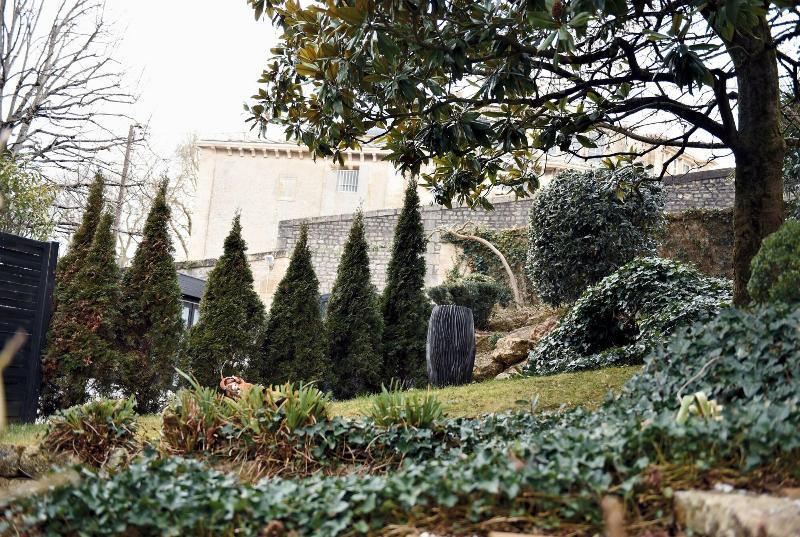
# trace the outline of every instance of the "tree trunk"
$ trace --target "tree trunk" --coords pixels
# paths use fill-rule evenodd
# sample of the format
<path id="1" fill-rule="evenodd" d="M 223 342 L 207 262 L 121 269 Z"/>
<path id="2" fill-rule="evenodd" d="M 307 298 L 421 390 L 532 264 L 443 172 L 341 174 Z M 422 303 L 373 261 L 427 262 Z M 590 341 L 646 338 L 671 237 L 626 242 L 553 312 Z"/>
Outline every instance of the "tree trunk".
<path id="1" fill-rule="evenodd" d="M 466 307 L 451 305 L 437 305 L 433 309 L 428 326 L 426 357 L 429 382 L 436 387 L 471 383 L 473 372 L 476 348 L 476 344 L 472 311 Z"/>
<path id="2" fill-rule="evenodd" d="M 744 306 L 750 301 L 746 286 L 750 277 L 750 262 L 759 250 L 762 240 L 781 226 L 784 216 L 782 166 L 787 147 L 780 131 L 780 96 L 777 59 L 768 23 L 763 19 L 747 36 L 738 31 L 728 48 L 736 66 L 738 89 L 738 131 L 732 146 L 736 163 L 734 217 L 734 304 Z"/>

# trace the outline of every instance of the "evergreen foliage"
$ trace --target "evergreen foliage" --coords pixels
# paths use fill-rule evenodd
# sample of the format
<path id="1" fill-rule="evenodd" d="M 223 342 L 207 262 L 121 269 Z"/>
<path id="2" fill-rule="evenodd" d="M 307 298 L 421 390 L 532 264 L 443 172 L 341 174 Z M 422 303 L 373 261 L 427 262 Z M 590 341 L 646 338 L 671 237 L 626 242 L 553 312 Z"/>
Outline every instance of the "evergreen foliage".
<path id="1" fill-rule="evenodd" d="M 384 322 L 384 359 L 385 381 L 395 377 L 404 385 L 425 385 L 427 381 L 425 354 L 428 317 L 430 313 L 430 305 L 423 288 L 426 269 L 424 256 L 426 245 L 422 220 L 419 210 L 419 199 L 416 182 L 411 180 L 406 188 L 404 203 L 395 231 L 391 258 L 387 271 L 387 284 L 382 297 L 382 311 Z"/>
<path id="2" fill-rule="evenodd" d="M 51 211 L 51 205 L 55 197 L 56 191 L 55 185 L 49 183 L 35 167 L 26 165 L 25 160 L 15 159 L 11 154 L 1 154 L 0 159 L 0 231 L 43 241 L 47 240 L 54 228 L 54 220 Z"/>
<path id="3" fill-rule="evenodd" d="M 42 361 L 42 379 L 40 397 L 40 410 L 42 414 L 48 415 L 65 406 L 61 402 L 61 390 L 55 380 L 65 373 L 58 360 L 60 353 L 59 342 L 65 338 L 63 321 L 69 316 L 58 316 L 59 305 L 65 301 L 70 293 L 72 280 L 85 262 L 103 211 L 104 180 L 101 174 L 97 173 L 90 188 L 81 223 L 73 235 L 67 253 L 59 259 L 56 269 L 56 282 L 53 298 L 53 310 L 47 344 Z"/>
<path id="4" fill-rule="evenodd" d="M 156 412 L 167 389 L 173 385 L 174 371 L 183 329 L 180 300 L 181 294 L 173 257 L 174 250 L 169 231 L 169 223 L 171 212 L 166 200 L 167 184 L 165 180 L 160 186 L 145 223 L 142 240 L 137 249 L 130 266 L 124 275 L 121 288 L 123 315 L 121 319 L 120 333 L 126 355 L 120 373 L 119 382 L 126 396 L 135 396 L 138 411 L 144 413 Z"/>
<path id="5" fill-rule="evenodd" d="M 185 394 L 192 405 L 173 406 L 179 419 L 165 419 L 165 432 L 186 430 L 192 442 L 172 451 L 182 457 L 167 457 L 150 452 L 118 472 L 84 471 L 80 481 L 12 502 L 4 522 L 20 534 L 66 535 L 110 535 L 122 528 L 142 534 L 257 535 L 278 519 L 286 525 L 277 529 L 320 537 L 379 533 L 391 524 L 414 524 L 420 528 L 457 527 L 465 532 L 501 521 L 517 531 L 560 533 L 601 534 L 604 524 L 597 498 L 614 493 L 624 502 L 626 523 L 655 528 L 671 520 L 674 491 L 700 487 L 723 479 L 750 491 L 783 486 L 800 472 L 800 407 L 796 404 L 800 395 L 800 310 L 781 307 L 753 311 L 726 310 L 710 323 L 685 329 L 648 355 L 641 373 L 594 411 L 582 409 L 485 415 L 478 418 L 441 419 L 434 405 L 411 405 L 394 391 L 376 398 L 371 420 L 316 419 L 286 435 L 285 416 L 275 416 L 272 400 L 255 390 L 261 401 L 221 401 L 212 394 Z M 212 469 L 217 453 L 229 458 L 231 450 L 261 467 L 274 464 L 269 478 L 248 485 L 228 471 L 229 460 Z M 698 392 L 724 406 L 720 415 L 694 415 L 682 424 L 676 420 L 677 398 Z M 743 349 L 752 354 L 757 367 L 742 359 Z M 418 428 L 420 416 L 431 421 L 426 428 Z M 163 496 L 173 500 L 164 504 L 152 500 Z"/>
<path id="6" fill-rule="evenodd" d="M 553 307 L 574 302 L 584 290 L 638 256 L 654 254 L 656 246 L 655 237 L 662 232 L 665 222 L 663 214 L 664 194 L 659 182 L 650 180 L 643 168 L 627 166 L 616 170 L 565 171 L 557 175 L 552 182 L 535 196 L 531 209 L 531 220 L 527 272 L 543 302 Z"/>
<path id="7" fill-rule="evenodd" d="M 729 280 L 704 276 L 692 266 L 675 261 L 652 257 L 635 259 L 586 290 L 562 319 L 559 326 L 540 340 L 530 353 L 526 371 L 530 375 L 543 375 L 601 368 L 609 365 L 641 363 L 646 354 L 679 328 L 712 318 L 722 309 L 729 305 L 732 297 Z"/>
<path id="8" fill-rule="evenodd" d="M 326 381 L 328 369 L 325 359 L 325 346 L 324 329 L 319 306 L 319 285 L 311 261 L 311 254 L 307 241 L 307 226 L 303 225 L 286 273 L 275 293 L 267 322 L 260 360 L 252 366 L 254 379 L 265 385 L 292 382 Z"/>
<path id="9" fill-rule="evenodd" d="M 748 291 L 754 301 L 761 303 L 780 302 L 791 304 L 800 304 L 800 221 L 793 219 L 788 219 L 779 230 L 766 238 L 763 242 L 758 254 L 752 260 L 752 273 L 748 285 Z"/>
<path id="10" fill-rule="evenodd" d="M 253 276 L 246 255 L 247 246 L 241 235 L 240 216 L 234 218 L 231 230 L 224 243 L 224 252 L 209 275 L 200 307 L 200 319 L 189 331 L 185 353 L 186 366 L 202 386 L 217 386 L 220 374 L 243 376 L 245 368 L 255 361 L 264 324 L 264 306 L 253 288 Z"/>
<path id="11" fill-rule="evenodd" d="M 50 381 L 48 393 L 42 403 L 43 414 L 85 402 L 88 396 L 87 386 L 93 379 L 93 388 L 100 394 L 107 394 L 111 390 L 119 361 L 116 336 L 118 328 L 120 296 L 119 291 L 119 270 L 115 261 L 115 240 L 111 229 L 112 216 L 105 213 L 101 218 L 82 266 L 70 283 L 62 292 L 61 301 L 51 323 L 50 340 L 43 366 Z"/>
<path id="12" fill-rule="evenodd" d="M 381 342 L 383 323 L 380 313 L 378 297 L 370 278 L 368 247 L 364 233 L 363 214 L 359 211 L 356 215 L 338 267 L 337 276 L 331 294 L 326 321 L 328 344 L 328 358 L 331 370 L 331 386 L 335 397 L 343 399 L 378 391 L 381 385 L 382 365 Z"/>
<path id="13" fill-rule="evenodd" d="M 81 223 L 73 235 L 67 253 L 58 261 L 56 275 L 56 286 L 54 300 L 54 304 L 58 304 L 61 294 L 65 292 L 75 274 L 79 271 L 93 240 L 96 229 L 103 213 L 104 199 L 103 200 L 105 182 L 103 176 L 98 172 L 90 186 L 86 204 L 82 218 Z"/>
<path id="14" fill-rule="evenodd" d="M 509 301 L 509 290 L 489 276 L 477 275 L 471 276 L 454 281 L 448 282 L 429 288 L 427 294 L 436 305 L 456 305 L 466 307 L 472 310 L 475 328 L 482 330 L 488 330 L 490 316 L 495 305 L 499 303 L 505 306 Z"/>

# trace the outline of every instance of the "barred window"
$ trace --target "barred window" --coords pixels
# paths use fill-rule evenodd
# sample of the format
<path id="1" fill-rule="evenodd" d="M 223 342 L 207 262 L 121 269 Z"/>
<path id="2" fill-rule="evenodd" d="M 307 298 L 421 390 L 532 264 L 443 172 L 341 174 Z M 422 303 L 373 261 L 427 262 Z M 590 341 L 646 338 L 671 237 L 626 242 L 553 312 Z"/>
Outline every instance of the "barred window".
<path id="1" fill-rule="evenodd" d="M 358 192 L 359 173 L 359 169 L 340 169 L 337 173 L 337 190 L 340 192 Z"/>

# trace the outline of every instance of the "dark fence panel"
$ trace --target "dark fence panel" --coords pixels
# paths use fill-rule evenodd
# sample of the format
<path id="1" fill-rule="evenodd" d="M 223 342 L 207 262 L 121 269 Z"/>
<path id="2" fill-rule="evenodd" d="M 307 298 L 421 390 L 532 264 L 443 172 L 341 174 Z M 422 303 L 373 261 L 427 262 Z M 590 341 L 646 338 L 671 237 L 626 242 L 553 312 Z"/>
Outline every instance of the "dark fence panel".
<path id="1" fill-rule="evenodd" d="M 30 335 L 27 341 L 3 373 L 7 402 L 7 415 L 11 421 L 32 422 L 36 416 L 41 378 L 41 354 L 45 341 L 52 305 L 52 297 L 55 280 L 55 268 L 58 255 L 58 243 L 37 241 L 0 232 L 0 349 L 18 328 L 24 330 Z"/>

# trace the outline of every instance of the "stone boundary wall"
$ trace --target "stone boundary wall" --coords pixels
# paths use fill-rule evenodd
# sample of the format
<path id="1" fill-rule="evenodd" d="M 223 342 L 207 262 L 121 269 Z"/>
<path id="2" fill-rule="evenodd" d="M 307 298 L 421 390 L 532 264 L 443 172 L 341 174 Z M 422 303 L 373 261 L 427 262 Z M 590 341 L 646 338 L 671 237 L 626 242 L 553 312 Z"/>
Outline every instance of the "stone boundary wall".
<path id="1" fill-rule="evenodd" d="M 455 260 L 456 247 L 441 240 L 437 228 L 457 227 L 467 222 L 492 228 L 509 228 L 527 226 L 531 199 L 495 202 L 495 211 L 472 210 L 468 208 L 449 209 L 427 206 L 421 207 L 421 214 L 428 241 L 426 256 L 426 286 L 440 284 Z M 306 222 L 309 228 L 308 238 L 315 270 L 320 281 L 320 293 L 329 293 L 334 282 L 343 247 L 352 223 L 352 214 L 281 221 L 278 232 L 278 245 L 283 250 L 291 252 L 296 244 L 302 223 Z M 401 208 L 364 212 L 365 235 L 370 248 L 371 276 L 373 282 L 380 291 L 386 285 L 386 273 L 391 254 L 394 231 Z"/>
<path id="2" fill-rule="evenodd" d="M 663 182 L 666 196 L 665 209 L 666 213 L 677 213 L 692 209 L 725 209 L 733 206 L 734 198 L 734 190 L 733 169 L 726 168 L 717 170 L 690 173 L 682 176 L 664 177 Z"/>
<path id="3" fill-rule="evenodd" d="M 269 307 L 276 287 L 285 272 L 289 258 L 298 238 L 301 224 L 306 221 L 309 227 L 309 241 L 314 267 L 320 282 L 320 293 L 330 293 L 334 282 L 344 243 L 352 223 L 353 214 L 343 214 L 305 219 L 282 220 L 278 226 L 278 250 L 248 254 L 253 273 L 256 291 Z M 495 211 L 472 210 L 468 208 L 448 209 L 436 206 L 421 206 L 421 214 L 428 241 L 426 255 L 426 287 L 440 284 L 456 261 L 459 253 L 458 247 L 442 241 L 436 229 L 456 227 L 468 222 L 494 229 L 528 227 L 531 199 L 516 200 L 507 197 L 495 200 Z M 725 209 L 733 206 L 733 184 L 731 168 L 686 174 L 682 176 L 665 178 L 663 182 L 666 193 L 666 213 L 678 213 L 692 209 Z M 378 290 L 384 289 L 394 232 L 400 208 L 364 212 L 366 238 L 370 248 L 371 277 Z M 178 269 L 193 276 L 206 279 L 216 260 L 207 259 L 177 263 Z M 722 260 L 712 272 L 725 273 L 726 261 Z"/>

